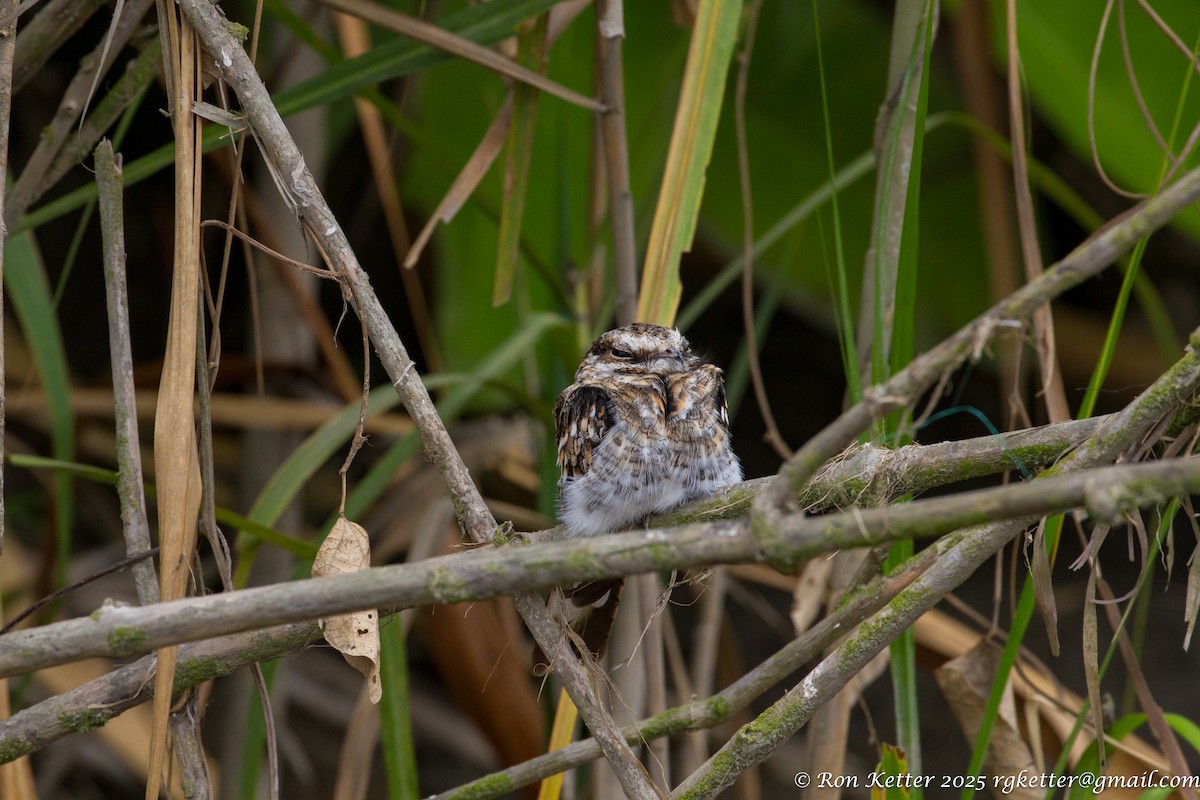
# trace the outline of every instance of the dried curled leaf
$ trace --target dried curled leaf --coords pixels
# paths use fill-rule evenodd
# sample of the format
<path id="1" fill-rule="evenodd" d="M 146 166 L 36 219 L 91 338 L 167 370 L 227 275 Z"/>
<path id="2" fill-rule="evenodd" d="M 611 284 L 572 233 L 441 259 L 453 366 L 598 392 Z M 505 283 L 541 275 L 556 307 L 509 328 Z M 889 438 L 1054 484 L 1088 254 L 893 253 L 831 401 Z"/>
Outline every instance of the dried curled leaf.
<path id="1" fill-rule="evenodd" d="M 1189 649 L 1192 636 L 1200 608 L 1200 546 L 1191 555 L 1188 563 L 1189 569 L 1188 575 L 1185 608 L 1185 615 L 1186 629 L 1183 647 L 1185 651 Z"/>
<path id="2" fill-rule="evenodd" d="M 964 731 L 972 742 L 977 736 L 1001 655 L 1000 648 L 988 639 L 980 639 L 977 644 L 964 654 L 947 662 L 934 671 L 934 677 Z M 992 731 L 986 764 L 993 775 L 1006 776 L 1038 771 L 1029 744 L 1023 736 L 1018 722 L 1013 683 L 1011 680 L 1005 687 L 999 714 Z M 1042 797 L 1042 793 L 1018 786 L 1010 796 L 1031 800 Z"/>
<path id="3" fill-rule="evenodd" d="M 1045 539 L 1046 522 L 1044 518 L 1039 524 L 1033 539 L 1030 567 L 1036 604 L 1043 617 L 1051 653 L 1057 657 L 1060 653 L 1060 646 L 1057 628 L 1058 619 L 1051 574 L 1051 567 Z"/>
<path id="4" fill-rule="evenodd" d="M 364 674 L 369 682 L 369 693 L 372 703 L 378 703 L 382 695 L 379 661 L 380 657 L 380 643 L 377 610 L 373 609 L 321 620 L 325 640 L 341 652 L 349 664 Z M 314 560 L 312 574 L 314 578 L 360 571 L 370 566 L 370 547 L 369 536 L 363 527 L 342 517 L 336 522 L 320 548 Z"/>

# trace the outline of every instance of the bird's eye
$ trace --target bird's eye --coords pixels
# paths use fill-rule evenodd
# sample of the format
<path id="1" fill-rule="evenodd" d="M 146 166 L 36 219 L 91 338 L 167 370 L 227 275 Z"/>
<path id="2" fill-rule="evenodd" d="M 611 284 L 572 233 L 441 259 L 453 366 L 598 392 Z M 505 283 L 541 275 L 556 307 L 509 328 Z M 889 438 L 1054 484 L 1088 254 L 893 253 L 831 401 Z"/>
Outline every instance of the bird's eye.
<path id="1" fill-rule="evenodd" d="M 626 360 L 632 360 L 635 356 L 629 351 L 617 348 L 613 348 L 611 352 L 615 358 Z"/>

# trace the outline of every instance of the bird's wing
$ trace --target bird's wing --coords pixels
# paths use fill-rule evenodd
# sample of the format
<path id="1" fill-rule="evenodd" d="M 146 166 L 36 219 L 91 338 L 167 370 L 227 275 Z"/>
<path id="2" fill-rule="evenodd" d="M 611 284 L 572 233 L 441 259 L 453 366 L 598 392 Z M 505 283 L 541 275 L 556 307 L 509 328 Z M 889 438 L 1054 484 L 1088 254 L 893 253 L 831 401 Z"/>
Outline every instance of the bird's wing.
<path id="1" fill-rule="evenodd" d="M 726 431 L 729 429 L 729 419 L 727 401 L 723 373 L 720 369 L 716 369 L 716 389 L 714 398 L 719 421 Z"/>
<path id="2" fill-rule="evenodd" d="M 575 384 L 566 389 L 559 397 L 555 406 L 555 420 L 557 444 L 557 462 L 561 478 L 573 478 L 584 474 L 591 468 L 593 451 L 616 421 L 611 411 L 610 401 L 606 391 L 593 385 Z"/>

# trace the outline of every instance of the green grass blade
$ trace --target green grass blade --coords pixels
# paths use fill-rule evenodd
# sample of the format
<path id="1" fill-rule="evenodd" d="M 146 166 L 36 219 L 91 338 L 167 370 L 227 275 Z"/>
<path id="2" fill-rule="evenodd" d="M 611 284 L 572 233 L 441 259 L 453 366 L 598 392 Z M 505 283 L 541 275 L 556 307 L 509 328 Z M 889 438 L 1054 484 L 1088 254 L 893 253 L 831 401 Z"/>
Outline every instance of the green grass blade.
<path id="1" fill-rule="evenodd" d="M 533 142 L 536 125 L 539 91 L 531 86 L 520 84 L 513 87 L 513 115 L 506 150 L 504 190 L 502 198 L 492 303 L 497 307 L 507 303 L 511 296 L 521 248 L 521 231 L 533 151 Z M 542 15 L 532 30 L 524 32 L 518 37 L 519 44 L 518 61 L 524 66 L 540 72 L 545 72 L 546 37 L 549 15 Z"/>
<path id="2" fill-rule="evenodd" d="M 742 0 L 701 0 L 696 16 L 661 189 L 651 229 L 645 260 L 637 314 L 639 320 L 672 325 L 677 312 L 682 286 L 679 271 L 681 254 L 690 248 L 696 225 L 708 166 L 724 96 L 724 88 L 737 37 Z"/>
<path id="3" fill-rule="evenodd" d="M 45 393 L 47 408 L 51 421 L 51 450 L 55 458 L 65 461 L 74 460 L 74 416 L 70 402 L 70 384 L 66 355 L 57 318 L 54 313 L 49 283 L 30 233 L 8 237 L 5 243 L 4 285 L 31 353 Z M 56 586 L 63 586 L 71 549 L 71 535 L 73 519 L 72 476 L 63 470 L 54 474 L 53 512 L 57 557 L 54 573 Z"/>
<path id="4" fill-rule="evenodd" d="M 399 617 L 394 617 L 380 629 L 383 694 L 380 704 L 381 735 L 390 800 L 415 800 L 419 797 L 418 778 L 411 719 L 406 642 L 406 633 Z"/>
<path id="5" fill-rule="evenodd" d="M 812 3 L 818 69 L 825 139 L 826 158 L 829 174 L 829 195 L 833 220 L 834 260 L 836 283 L 832 282 L 839 347 L 847 380 L 847 389 L 850 402 L 858 402 L 862 396 L 862 380 L 857 368 L 855 354 L 857 350 L 853 319 L 850 305 L 847 269 L 840 211 L 838 203 L 838 187 L 848 185 L 853 179 L 848 180 L 835 172 L 833 146 L 834 137 L 829 110 L 828 94 L 817 1 Z M 874 154 L 869 152 L 851 163 L 875 166 Z"/>
<path id="6" fill-rule="evenodd" d="M 218 506 L 215 511 L 217 521 L 223 525 L 243 531 L 251 537 L 287 550 L 303 558 L 310 559 L 316 554 L 316 546 L 309 542 L 280 533 L 272 528 L 247 518 L 228 509 Z M 98 483 L 116 486 L 118 473 L 110 469 L 53 458 L 24 454 L 8 454 L 6 460 L 14 466 L 29 469 L 47 469 L 61 472 Z M 148 499 L 157 496 L 154 484 L 146 484 L 143 489 Z"/>
<path id="7" fill-rule="evenodd" d="M 907 0 L 896 7 L 888 85 L 889 99 L 880 117 L 884 139 L 878 147 L 879 165 L 867 269 L 874 283 L 862 288 L 874 302 L 862 305 L 863 313 L 872 313 L 869 329 L 860 324 L 860 336 L 869 331 L 872 337 L 869 380 L 876 385 L 907 364 L 913 357 L 922 155 L 925 133 L 930 52 L 935 11 L 928 0 Z M 919 703 L 914 633 L 908 629 L 889 645 L 897 737 L 913 775 L 922 773 Z M 883 419 L 881 432 L 901 445 L 908 440 L 906 411 Z M 912 541 L 894 544 L 888 557 L 886 567 L 893 570 L 914 554 Z M 861 365 L 852 362 L 847 376 L 858 374 Z M 921 787 L 912 787 L 913 797 L 921 797 Z"/>
<path id="8" fill-rule="evenodd" d="M 838 171 L 826 182 L 799 202 L 771 226 L 754 244 L 752 251 L 756 259 L 811 216 L 828 202 L 834 203 L 837 191 L 853 184 L 872 171 L 875 163 L 872 154 L 868 152 L 862 154 Z M 728 263 L 716 276 L 705 284 L 681 311 L 676 324 L 683 330 L 689 329 L 719 295 L 727 289 L 740 274 L 743 266 L 743 258 L 739 255 Z"/>

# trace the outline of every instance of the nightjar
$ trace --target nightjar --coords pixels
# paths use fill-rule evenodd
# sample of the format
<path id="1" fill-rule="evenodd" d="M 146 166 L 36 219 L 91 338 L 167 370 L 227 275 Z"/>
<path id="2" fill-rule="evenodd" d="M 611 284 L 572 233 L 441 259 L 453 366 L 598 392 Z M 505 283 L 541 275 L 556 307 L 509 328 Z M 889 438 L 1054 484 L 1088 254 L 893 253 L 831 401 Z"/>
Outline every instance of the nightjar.
<path id="1" fill-rule="evenodd" d="M 560 520 L 569 536 L 588 536 L 621 530 L 643 523 L 646 518 L 742 480 L 742 467 L 732 450 L 722 370 L 693 353 L 687 340 L 676 330 L 652 324 L 636 323 L 601 334 L 584 357 L 570 386 L 561 393 L 555 406 Z M 608 599 L 576 628 L 594 655 L 602 653 L 617 605 L 623 580 L 590 582 L 566 591 L 576 606 L 587 606 L 608 595 Z"/>
<path id="2" fill-rule="evenodd" d="M 742 479 L 741 463 L 732 451 L 722 371 L 693 353 L 687 340 L 676 330 L 643 322 L 602 333 L 585 355 L 575 375 L 575 382 L 562 392 L 555 405 L 560 520 L 570 536 L 583 536 L 616 531 Z"/>

